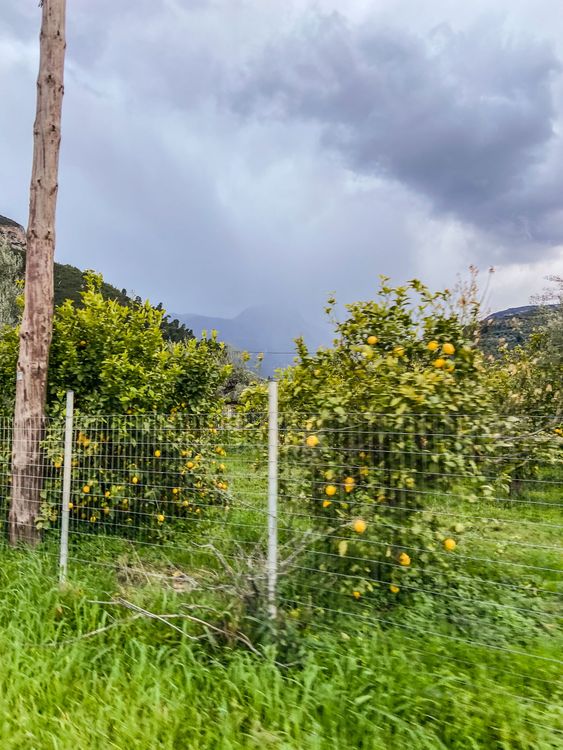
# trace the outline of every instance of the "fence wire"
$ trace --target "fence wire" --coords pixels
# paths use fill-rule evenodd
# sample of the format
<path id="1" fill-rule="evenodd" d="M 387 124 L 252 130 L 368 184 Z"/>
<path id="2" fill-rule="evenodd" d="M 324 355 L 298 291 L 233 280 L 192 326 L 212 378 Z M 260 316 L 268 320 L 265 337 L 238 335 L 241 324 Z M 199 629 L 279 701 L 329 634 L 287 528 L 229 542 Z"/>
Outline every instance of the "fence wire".
<path id="1" fill-rule="evenodd" d="M 500 417 L 488 415 L 354 414 L 341 411 L 312 414 L 282 412 L 277 416 L 276 515 L 276 556 L 272 558 L 271 444 L 267 412 L 225 414 L 74 415 L 72 434 L 68 562 L 75 574 L 84 566 L 117 570 L 119 581 L 138 586 L 153 580 L 170 587 L 201 607 L 228 608 L 233 601 L 251 617 L 271 618 L 274 593 L 278 618 L 305 632 L 339 631 L 346 638 L 377 628 L 399 637 L 411 653 L 479 665 L 495 659 L 495 669 L 517 678 L 518 698 L 541 704 L 533 685 L 547 681 L 559 695 L 563 660 L 555 645 L 563 627 L 563 538 L 563 433 L 560 418 L 535 415 Z M 40 523 L 46 538 L 59 539 L 64 455 L 64 419 L 46 424 L 39 470 L 42 476 Z M 5 536 L 10 483 L 12 423 L 0 420 L 0 486 Z M 483 673 L 475 690 L 501 692 L 503 687 Z M 275 560 L 275 589 L 272 585 L 271 561 Z"/>

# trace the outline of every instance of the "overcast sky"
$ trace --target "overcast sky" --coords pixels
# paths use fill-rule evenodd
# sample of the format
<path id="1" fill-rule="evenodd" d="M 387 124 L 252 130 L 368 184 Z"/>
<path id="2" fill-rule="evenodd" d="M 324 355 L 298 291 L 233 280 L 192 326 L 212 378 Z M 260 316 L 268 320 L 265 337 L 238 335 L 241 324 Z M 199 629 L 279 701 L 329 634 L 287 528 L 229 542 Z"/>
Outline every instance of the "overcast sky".
<path id="1" fill-rule="evenodd" d="M 548 273 L 563 273 L 563 3 L 552 0 L 424 0 L 68 0 L 68 41 L 57 233 L 57 260 L 100 270 L 107 280 L 180 312 L 231 316 L 250 305 L 273 302 L 313 315 L 333 289 L 342 302 L 370 297 L 382 272 L 399 281 L 418 276 L 434 287 L 451 286 L 470 264 L 497 269 L 487 304 L 492 309 L 527 303 Z M 40 16 L 37 0 L 0 0 L 0 212 L 26 224 Z"/>

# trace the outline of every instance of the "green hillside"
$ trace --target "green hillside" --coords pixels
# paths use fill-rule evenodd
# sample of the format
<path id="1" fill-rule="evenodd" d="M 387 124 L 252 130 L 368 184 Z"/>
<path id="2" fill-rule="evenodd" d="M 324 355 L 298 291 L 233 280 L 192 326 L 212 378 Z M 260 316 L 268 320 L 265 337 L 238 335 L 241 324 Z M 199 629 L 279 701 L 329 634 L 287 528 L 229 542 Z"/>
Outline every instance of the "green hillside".
<path id="1" fill-rule="evenodd" d="M 82 287 L 83 271 L 71 265 L 65 264 L 54 263 L 54 296 L 55 306 L 59 305 L 67 299 L 73 300 L 76 304 L 80 304 L 80 292 Z M 115 287 L 107 282 L 103 282 L 102 287 L 102 292 L 105 298 L 114 299 L 125 305 L 129 303 L 130 299 L 125 290 L 119 290 Z"/>
<path id="2" fill-rule="evenodd" d="M 492 314 L 483 321 L 481 331 L 481 347 L 486 354 L 497 355 L 500 345 L 505 345 L 510 349 L 526 343 L 533 332 L 546 322 L 546 307 L 539 305 L 528 305 L 504 310 Z"/>
<path id="3" fill-rule="evenodd" d="M 81 304 L 80 294 L 83 281 L 83 271 L 73 265 L 55 263 L 54 274 L 54 295 L 55 307 L 68 299 L 73 300 L 77 306 Z M 178 321 L 166 315 L 163 321 L 162 329 L 166 338 L 172 341 L 180 341 L 194 336 L 193 331 Z M 125 289 L 120 290 L 114 286 L 104 281 L 102 285 L 102 293 L 105 298 L 117 300 L 120 304 L 125 305 L 141 302 L 140 298 L 132 299 L 127 293 Z M 162 306 L 160 302 L 155 308 L 162 310 Z"/>
<path id="4" fill-rule="evenodd" d="M 55 262 L 54 267 L 54 303 L 56 307 L 61 304 L 67 299 L 72 299 L 77 306 L 81 304 L 80 293 L 82 289 L 84 271 L 74 266 Z M 25 236 L 23 227 L 8 217 L 0 215 L 0 240 L 6 241 L 9 249 L 19 261 L 18 277 L 23 272 L 25 257 Z M 162 328 L 165 337 L 171 341 L 180 341 L 194 336 L 192 330 L 177 320 L 166 315 L 163 321 Z M 117 300 L 121 305 L 129 305 L 142 301 L 138 298 L 133 299 L 128 295 L 125 289 L 120 290 L 114 286 L 104 281 L 102 285 L 102 293 L 105 298 Z M 156 308 L 161 310 L 163 305 L 157 304 Z M 0 268 L 0 274 L 4 274 L 4 268 Z"/>

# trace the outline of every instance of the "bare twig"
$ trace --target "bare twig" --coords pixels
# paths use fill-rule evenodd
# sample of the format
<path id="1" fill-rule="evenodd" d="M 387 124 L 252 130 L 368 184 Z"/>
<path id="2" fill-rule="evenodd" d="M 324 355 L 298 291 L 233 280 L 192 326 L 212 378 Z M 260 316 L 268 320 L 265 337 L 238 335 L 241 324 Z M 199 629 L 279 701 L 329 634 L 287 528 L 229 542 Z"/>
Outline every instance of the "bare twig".
<path id="1" fill-rule="evenodd" d="M 110 606 L 121 606 L 132 611 L 136 612 L 135 618 L 143 616 L 163 623 L 193 641 L 201 640 L 202 636 L 192 636 L 171 622 L 172 619 L 183 619 L 203 626 L 205 629 L 224 636 L 228 638 L 233 637 L 247 647 L 250 651 L 256 655 L 260 655 L 259 651 L 245 634 L 237 630 L 232 632 L 211 623 L 199 617 L 185 613 L 163 614 L 158 614 L 145 609 L 119 596 L 117 599 L 110 601 L 98 601 L 92 600 L 92 603 L 102 604 Z M 104 629 L 112 628 L 118 623 L 114 623 Z"/>
<path id="2" fill-rule="evenodd" d="M 115 620 L 110 624 L 88 632 L 74 638 L 67 639 L 54 643 L 40 644 L 41 646 L 53 648 L 73 644 L 95 636 L 108 631 L 124 624 L 128 624 L 141 617 L 141 614 L 137 614 L 121 620 Z"/>
<path id="3" fill-rule="evenodd" d="M 191 640 L 198 640 L 198 638 L 188 634 L 183 630 L 167 620 L 167 618 L 138 606 L 120 597 L 113 604 L 118 604 L 126 608 L 134 611 L 150 619 L 156 620 L 172 628 L 181 634 L 186 636 Z"/>

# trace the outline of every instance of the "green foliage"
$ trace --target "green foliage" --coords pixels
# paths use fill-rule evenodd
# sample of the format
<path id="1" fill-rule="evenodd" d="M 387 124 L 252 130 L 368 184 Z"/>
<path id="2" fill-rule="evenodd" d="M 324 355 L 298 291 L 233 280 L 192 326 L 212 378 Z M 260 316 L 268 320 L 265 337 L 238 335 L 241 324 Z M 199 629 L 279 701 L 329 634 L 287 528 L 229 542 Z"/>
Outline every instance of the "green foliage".
<path id="1" fill-rule="evenodd" d="M 45 549 L 45 555 L 2 550 L 0 581 L 1 712 L 0 743 L 4 750 L 40 750 L 113 747 L 214 750 L 267 747 L 276 750 L 350 750 L 374 748 L 432 750 L 462 750 L 484 748 L 495 750 L 553 750 L 559 746 L 561 692 L 558 663 L 542 662 L 541 668 L 523 657 L 496 649 L 480 650 L 458 640 L 444 641 L 429 632 L 435 630 L 435 610 L 430 600 L 418 613 L 410 611 L 408 624 L 418 631 L 363 626 L 352 618 L 327 627 L 318 619 L 312 636 L 304 641 L 307 657 L 298 665 L 282 668 L 273 653 L 259 657 L 236 650 L 214 651 L 187 639 L 195 632 L 181 618 L 171 621 L 185 632 L 184 637 L 163 622 L 95 602 L 108 601 L 108 591 L 118 592 L 152 613 L 181 613 L 185 596 L 147 584 L 123 591 L 118 578 L 103 566 L 84 567 L 63 590 L 55 584 L 54 549 Z M 548 657 L 559 658 L 562 642 L 544 635 L 542 640 L 528 631 L 523 635 Z M 479 636 L 486 636 L 496 615 L 482 620 Z M 99 558 L 100 563 L 115 563 L 114 559 Z"/>
<path id="2" fill-rule="evenodd" d="M 130 529 L 137 539 L 141 528 L 161 537 L 170 535 L 171 528 L 189 530 L 185 522 L 191 519 L 200 520 L 212 505 L 225 503 L 228 485 L 223 476 L 224 466 L 221 461 L 225 451 L 212 427 L 209 414 L 198 417 L 174 412 L 168 415 L 114 416 L 78 416 L 74 439 L 71 505 L 71 518 L 76 520 L 78 529 L 86 522 L 89 526 L 87 533 L 102 531 L 128 537 Z M 61 421 L 52 423 L 44 444 L 48 465 L 49 480 L 42 491 L 43 503 L 39 522 L 40 528 L 47 528 L 58 520 L 62 467 L 62 425 Z M 206 436 L 205 440 L 200 439 L 203 430 Z"/>
<path id="3" fill-rule="evenodd" d="M 298 339 L 296 365 L 280 373 L 279 392 L 285 460 L 291 467 L 282 480 L 282 493 L 309 511 L 323 539 L 318 564 L 334 577 L 330 586 L 358 598 L 378 592 L 393 599 L 403 584 L 425 581 L 430 574 L 435 579 L 447 574 L 449 564 L 442 545 L 446 537 L 425 507 L 425 492 L 465 481 L 467 492 L 492 493 L 494 488 L 485 481 L 485 458 L 494 448 L 494 440 L 488 440 L 486 416 L 491 410 L 492 399 L 484 375 L 483 359 L 475 341 L 478 324 L 478 306 L 472 296 L 466 297 L 460 310 L 451 292 L 432 293 L 417 280 L 393 289 L 384 278 L 375 300 L 347 305 L 348 317 L 337 323 L 333 347 L 312 353 Z M 244 408 L 251 412 L 265 410 L 265 386 L 256 386 L 243 394 Z M 333 313 L 334 301 L 330 299 L 327 314 Z M 482 435 L 477 446 L 474 434 Z"/>
<path id="4" fill-rule="evenodd" d="M 20 307 L 18 303 L 18 298 L 21 293 L 20 283 L 23 275 L 23 264 L 20 256 L 12 252 L 7 243 L 0 238 L 0 329 L 6 325 L 14 326 L 19 318 Z"/>
<path id="5" fill-rule="evenodd" d="M 225 362 L 229 364 L 231 369 L 229 376 L 223 387 L 224 396 L 226 401 L 232 404 L 238 403 L 241 395 L 245 389 L 252 385 L 259 383 L 261 379 L 255 369 L 251 369 L 248 363 L 250 356 L 246 353 L 237 351 L 228 346 L 225 349 Z"/>
<path id="6" fill-rule="evenodd" d="M 530 413 L 548 415 L 561 415 L 563 405 L 563 278 L 551 277 L 553 285 L 537 300 L 543 304 L 538 307 L 539 312 L 536 318 L 536 326 L 524 345 L 511 348 L 507 343 L 500 348 L 498 358 L 489 369 L 489 387 L 494 397 L 497 410 L 506 413 Z"/>
<path id="7" fill-rule="evenodd" d="M 65 264 L 55 263 L 54 274 L 54 303 L 56 307 L 62 304 L 67 300 L 73 301 L 75 305 L 80 306 L 82 303 L 82 294 L 84 283 L 84 272 L 78 268 L 69 264 Z M 102 280 L 100 290 L 104 298 L 114 300 L 125 306 L 131 301 L 125 290 L 120 290 L 108 283 Z"/>
<path id="8" fill-rule="evenodd" d="M 50 359 L 48 386 L 49 427 L 44 443 L 49 470 L 42 492 L 43 502 L 40 524 L 43 528 L 58 520 L 60 505 L 64 401 L 67 390 L 74 390 L 77 415 L 73 505 L 74 516 L 103 525 L 143 525 L 159 529 L 172 518 L 201 512 L 197 502 L 207 505 L 223 500 L 224 492 L 216 449 L 221 447 L 212 437 L 194 452 L 204 428 L 212 434 L 214 421 L 223 407 L 219 393 L 231 369 L 224 361 L 224 346 L 214 338 L 173 343 L 165 341 L 161 326 L 163 314 L 148 303 L 123 305 L 103 297 L 100 277 L 89 273 L 79 307 L 69 299 L 56 309 Z M 0 383 L 5 414 L 12 414 L 18 341 L 15 329 L 6 329 L 0 337 Z M 4 472 L 9 470 L 9 450 L 5 445 Z M 195 452 L 194 465 L 190 470 L 185 466 Z"/>
<path id="9" fill-rule="evenodd" d="M 71 265 L 55 263 L 54 274 L 54 301 L 55 307 L 62 305 L 65 301 L 70 300 L 79 308 L 83 303 L 83 295 L 84 281 L 92 272 L 85 272 Z M 163 313 L 161 317 L 160 326 L 165 339 L 176 343 L 194 338 L 193 332 L 177 320 L 173 320 L 163 311 L 163 307 L 160 302 L 154 309 Z M 131 306 L 143 307 L 145 303 L 139 297 L 131 298 L 125 289 L 120 290 L 102 279 L 99 290 L 104 299 L 116 301 L 120 305 L 124 307 Z"/>
<path id="10" fill-rule="evenodd" d="M 541 305 L 530 305 L 490 316 L 482 321 L 479 339 L 479 346 L 485 354 L 497 358 L 500 352 L 518 347 L 525 346 L 530 338 L 545 322 L 545 311 Z"/>
<path id="11" fill-rule="evenodd" d="M 80 307 L 69 299 L 57 308 L 54 319 L 53 338 L 50 354 L 48 409 L 52 416 L 60 414 L 67 389 L 75 390 L 77 409 L 91 415 L 160 412 L 169 412 L 173 409 L 194 413 L 214 412 L 221 407 L 216 394 L 231 369 L 221 363 L 224 346 L 213 338 L 198 340 L 192 339 L 174 344 L 165 341 L 161 328 L 163 312 L 152 307 L 149 303 L 128 305 L 104 298 L 101 289 L 101 278 L 90 272 L 85 278 L 86 288 L 82 293 Z M 15 364 L 17 357 L 17 336 L 13 330 L 6 330 L 0 338 L 0 381 L 5 411 L 11 413 L 15 384 Z"/>

